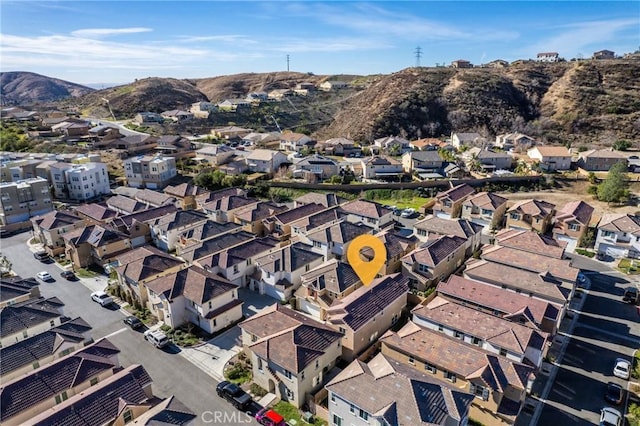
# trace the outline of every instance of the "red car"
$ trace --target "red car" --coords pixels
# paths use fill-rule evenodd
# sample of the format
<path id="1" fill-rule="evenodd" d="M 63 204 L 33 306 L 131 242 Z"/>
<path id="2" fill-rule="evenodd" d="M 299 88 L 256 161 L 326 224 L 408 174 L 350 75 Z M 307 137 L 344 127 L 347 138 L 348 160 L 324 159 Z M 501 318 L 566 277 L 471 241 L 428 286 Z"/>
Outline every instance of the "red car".
<path id="1" fill-rule="evenodd" d="M 281 415 L 276 412 L 272 410 L 267 408 L 263 408 L 257 413 L 255 417 L 258 422 L 262 425 L 269 426 L 287 426 L 285 420 Z"/>

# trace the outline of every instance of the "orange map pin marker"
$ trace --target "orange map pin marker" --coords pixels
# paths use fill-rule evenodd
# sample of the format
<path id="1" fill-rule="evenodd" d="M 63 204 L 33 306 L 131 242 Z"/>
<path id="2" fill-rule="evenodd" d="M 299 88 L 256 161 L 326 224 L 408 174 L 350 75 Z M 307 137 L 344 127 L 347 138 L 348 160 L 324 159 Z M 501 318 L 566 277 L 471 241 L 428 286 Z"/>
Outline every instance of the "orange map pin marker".
<path id="1" fill-rule="evenodd" d="M 372 235 L 365 234 L 357 237 L 350 242 L 347 252 L 347 259 L 350 265 L 354 270 L 364 285 L 369 286 L 386 261 L 386 249 L 382 241 L 378 238 Z M 372 261 L 366 261 L 362 259 L 360 253 L 363 248 L 370 248 L 374 253 Z"/>

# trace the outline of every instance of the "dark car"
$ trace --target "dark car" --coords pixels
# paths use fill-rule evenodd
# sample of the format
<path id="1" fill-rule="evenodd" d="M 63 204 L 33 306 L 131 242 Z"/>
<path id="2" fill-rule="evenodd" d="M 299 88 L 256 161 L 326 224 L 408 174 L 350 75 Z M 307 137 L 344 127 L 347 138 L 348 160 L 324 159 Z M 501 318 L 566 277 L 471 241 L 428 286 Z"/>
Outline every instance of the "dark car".
<path id="1" fill-rule="evenodd" d="M 623 388 L 617 384 L 612 382 L 608 382 L 605 397 L 606 401 L 612 404 L 618 405 L 622 403 L 624 392 Z"/>
<path id="2" fill-rule="evenodd" d="M 39 251 L 41 252 L 35 252 L 34 254 L 34 258 L 44 263 L 50 263 L 53 261 L 52 260 L 48 253 L 44 251 Z"/>
<path id="3" fill-rule="evenodd" d="M 127 325 L 131 328 L 133 329 L 137 329 L 143 326 L 143 325 L 142 321 L 138 318 L 134 316 L 129 316 L 123 319 L 123 323 Z"/>
<path id="4" fill-rule="evenodd" d="M 217 385 L 216 389 L 216 393 L 221 397 L 225 399 L 230 402 L 233 406 L 240 410 L 245 410 L 251 402 L 251 398 L 249 394 L 248 394 L 238 386 L 234 384 L 227 381 L 222 381 Z"/>
<path id="5" fill-rule="evenodd" d="M 66 270 L 67 271 L 62 271 L 60 274 L 61 277 L 66 279 L 70 281 L 77 281 L 78 279 L 74 272 Z"/>

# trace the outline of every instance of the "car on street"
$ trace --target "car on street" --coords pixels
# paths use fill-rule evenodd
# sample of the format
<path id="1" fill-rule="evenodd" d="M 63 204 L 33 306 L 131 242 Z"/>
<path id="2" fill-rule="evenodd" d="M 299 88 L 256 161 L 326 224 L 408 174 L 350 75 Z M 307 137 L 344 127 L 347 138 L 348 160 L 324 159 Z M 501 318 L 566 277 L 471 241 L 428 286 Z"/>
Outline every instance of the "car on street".
<path id="1" fill-rule="evenodd" d="M 585 284 L 587 280 L 586 277 L 583 272 L 578 272 L 577 277 L 579 283 L 581 284 Z"/>
<path id="2" fill-rule="evenodd" d="M 624 389 L 619 385 L 613 382 L 609 382 L 606 389 L 605 398 L 606 401 L 612 404 L 617 405 L 621 404 L 623 399 L 624 393 Z"/>
<path id="3" fill-rule="evenodd" d="M 627 303 L 636 305 L 640 299 L 640 293 L 636 287 L 627 287 L 623 295 L 623 301 Z"/>
<path id="4" fill-rule="evenodd" d="M 53 281 L 53 277 L 47 272 L 45 271 L 41 271 L 36 274 L 36 277 L 42 281 L 47 282 Z"/>
<path id="5" fill-rule="evenodd" d="M 78 279 L 74 272 L 73 271 L 65 270 L 60 273 L 60 276 L 70 281 L 77 281 Z"/>
<path id="6" fill-rule="evenodd" d="M 236 408 L 240 410 L 245 410 L 251 402 L 251 396 L 242 389 L 237 385 L 226 381 L 222 381 L 217 385 L 216 390 L 217 395 L 225 399 L 229 402 Z"/>
<path id="7" fill-rule="evenodd" d="M 169 340 L 165 333 L 160 330 L 146 330 L 143 335 L 144 339 L 151 343 L 157 348 L 161 349 L 169 344 Z"/>
<path id="8" fill-rule="evenodd" d="M 91 295 L 91 299 L 97 303 L 104 307 L 109 305 L 114 302 L 113 298 L 103 291 L 96 291 L 98 292 L 93 292 Z"/>
<path id="9" fill-rule="evenodd" d="M 601 409 L 600 426 L 621 426 L 622 422 L 622 417 L 621 413 L 617 410 L 609 407 L 604 407 L 606 408 Z"/>
<path id="10" fill-rule="evenodd" d="M 264 409 L 259 410 L 255 417 L 258 423 L 265 426 L 285 426 L 287 425 L 282 415 L 271 409 L 267 408 L 262 408 Z"/>
<path id="11" fill-rule="evenodd" d="M 411 208 L 407 208 L 403 210 L 400 216 L 403 218 L 411 218 L 416 213 L 415 209 Z"/>
<path id="12" fill-rule="evenodd" d="M 617 358 L 614 365 L 613 372 L 614 376 L 624 379 L 629 379 L 630 375 L 631 367 L 631 363 L 623 358 Z"/>
<path id="13" fill-rule="evenodd" d="M 127 317 L 123 319 L 123 323 L 127 325 L 134 330 L 139 328 L 143 326 L 143 322 L 138 318 L 135 316 L 127 316 Z"/>
<path id="14" fill-rule="evenodd" d="M 38 251 L 40 252 L 36 252 L 33 254 L 34 258 L 44 263 L 50 263 L 53 261 L 52 260 L 48 253 L 44 251 Z"/>

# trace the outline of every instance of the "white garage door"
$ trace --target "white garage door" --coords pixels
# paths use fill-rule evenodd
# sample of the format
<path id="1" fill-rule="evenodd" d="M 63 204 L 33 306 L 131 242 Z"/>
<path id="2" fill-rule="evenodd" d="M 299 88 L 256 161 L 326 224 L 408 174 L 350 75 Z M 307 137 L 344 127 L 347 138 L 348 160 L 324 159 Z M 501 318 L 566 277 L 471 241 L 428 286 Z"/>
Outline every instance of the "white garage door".
<path id="1" fill-rule="evenodd" d="M 569 237 L 560 235 L 556 237 L 558 241 L 562 241 L 567 242 L 567 246 L 565 251 L 574 253 L 576 246 L 577 248 L 577 240 Z"/>

